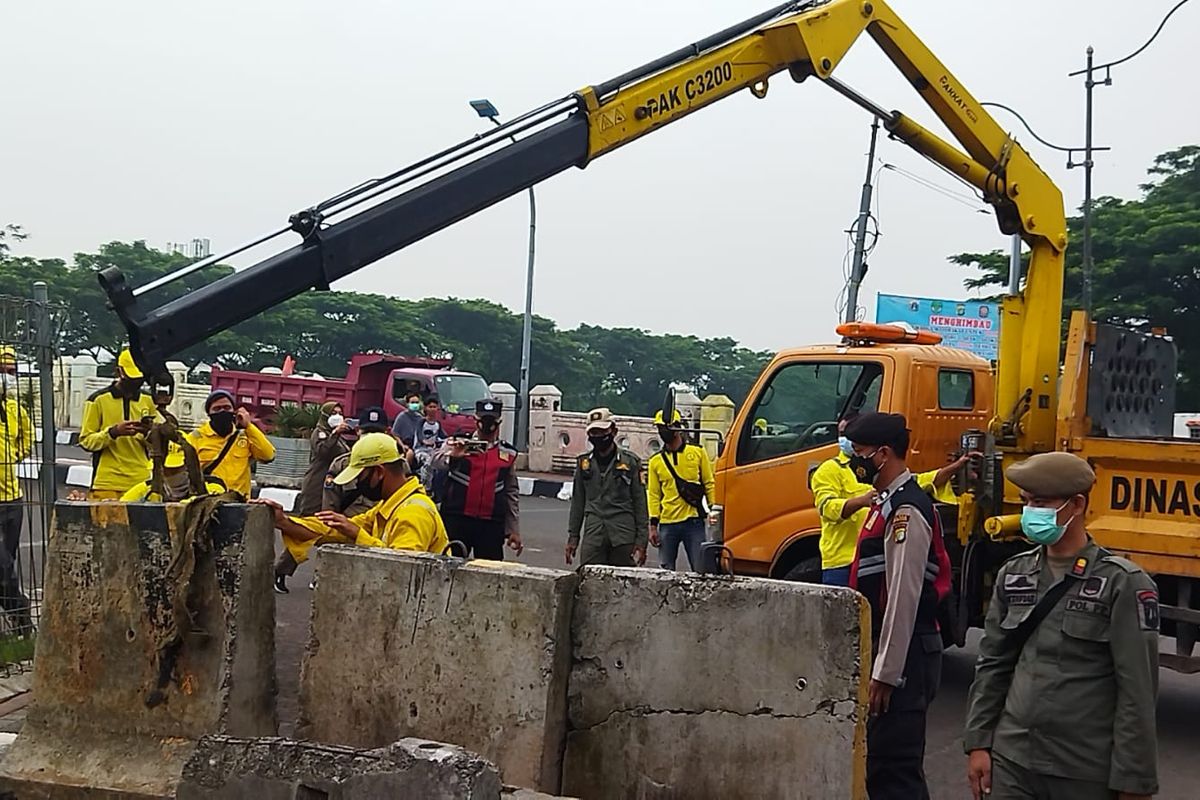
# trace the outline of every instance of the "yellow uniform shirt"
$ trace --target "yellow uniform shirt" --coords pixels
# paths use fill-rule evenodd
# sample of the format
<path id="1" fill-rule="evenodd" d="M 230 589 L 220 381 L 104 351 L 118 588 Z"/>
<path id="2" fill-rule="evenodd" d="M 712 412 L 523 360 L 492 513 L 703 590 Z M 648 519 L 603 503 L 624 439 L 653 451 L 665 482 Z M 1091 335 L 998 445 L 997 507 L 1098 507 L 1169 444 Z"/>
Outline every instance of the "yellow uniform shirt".
<path id="1" fill-rule="evenodd" d="M 32 453 L 34 442 L 34 430 L 28 414 L 20 405 L 15 398 L 5 397 L 0 403 L 0 501 L 13 501 L 21 498 L 22 494 L 17 469 L 17 465 Z"/>
<path id="2" fill-rule="evenodd" d="M 449 544 L 446 529 L 434 502 L 425 492 L 418 478 L 413 476 L 389 497 L 362 513 L 349 519 L 360 529 L 354 543 L 360 546 L 435 553 L 441 554 Z M 285 545 L 298 563 L 306 559 L 308 551 L 316 541 L 347 542 L 347 539 L 314 517 L 292 517 L 293 521 L 312 531 L 322 535 L 321 540 L 296 541 L 285 534 L 283 538 Z"/>
<path id="3" fill-rule="evenodd" d="M 840 453 L 822 464 L 812 473 L 810 484 L 814 497 L 814 504 L 821 518 L 820 551 L 823 569 L 834 569 L 850 565 L 854 558 L 859 534 L 869 509 L 863 508 L 843 520 L 842 514 L 846 501 L 870 491 L 873 487 L 860 483 L 848 465 L 848 457 Z M 937 501 L 954 504 L 958 501 L 948 483 L 939 489 L 932 485 L 937 469 L 915 475 L 922 489 L 931 492 Z"/>
<path id="4" fill-rule="evenodd" d="M 251 492 L 251 461 L 270 462 L 275 458 L 275 448 L 263 432 L 251 423 L 244 429 L 236 429 L 229 435 L 238 437 L 211 475 L 221 480 L 229 490 L 236 491 L 248 498 Z M 206 421 L 195 431 L 188 436 L 188 440 L 196 451 L 202 468 L 214 462 L 224 448 L 228 437 L 218 435 Z"/>
<path id="5" fill-rule="evenodd" d="M 132 487 L 120 497 L 120 502 L 139 502 L 156 503 L 163 502 L 161 496 L 156 493 L 151 493 L 150 481 Z M 208 494 L 223 494 L 227 489 L 220 483 L 206 482 L 206 490 Z"/>
<path id="6" fill-rule="evenodd" d="M 112 427 L 124 421 L 139 421 L 145 417 L 160 418 L 149 394 L 142 392 L 135 398 L 125 398 L 119 395 L 115 385 L 92 394 L 85 404 L 79 437 L 79 446 L 93 454 L 93 471 L 91 489 L 95 491 L 123 493 L 132 487 L 149 479 L 151 475 L 151 463 L 147 453 L 144 435 L 138 434 L 114 438 L 109 434 Z"/>
<path id="7" fill-rule="evenodd" d="M 647 461 L 648 478 L 647 483 L 648 513 L 651 520 L 667 524 L 681 522 L 700 516 L 700 512 L 681 498 L 674 478 L 664 459 L 668 457 L 672 459 L 671 465 L 680 479 L 702 484 L 709 507 L 715 502 L 713 468 L 706 451 L 701 447 L 686 443 L 683 450 L 667 453 L 665 449 L 654 455 Z"/>

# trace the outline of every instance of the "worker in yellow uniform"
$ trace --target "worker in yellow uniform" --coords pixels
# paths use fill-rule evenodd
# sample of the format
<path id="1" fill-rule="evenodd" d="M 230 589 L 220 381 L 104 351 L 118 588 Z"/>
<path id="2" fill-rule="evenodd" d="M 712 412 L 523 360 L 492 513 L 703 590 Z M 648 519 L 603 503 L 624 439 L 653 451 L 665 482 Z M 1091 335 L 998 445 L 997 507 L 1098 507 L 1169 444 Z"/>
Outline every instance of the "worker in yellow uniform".
<path id="1" fill-rule="evenodd" d="M 16 631 L 22 635 L 32 631 L 29 600 L 21 590 L 17 568 L 20 540 L 24 518 L 24 506 L 17 465 L 32 453 L 34 445 L 34 429 L 28 413 L 20 405 L 17 385 L 15 353 L 11 347 L 5 346 L 0 349 L 0 537 L 0 605 L 14 621 Z"/>
<path id="2" fill-rule="evenodd" d="M 851 450 L 849 441 L 844 435 L 845 426 L 857 415 L 850 415 L 838 422 L 839 452 L 816 468 L 810 476 L 810 485 L 822 526 L 819 544 L 821 563 L 821 582 L 827 585 L 849 586 L 850 566 L 855 554 L 858 537 L 870 506 L 878 495 L 872 486 L 859 483 L 849 465 Z M 967 454 L 939 469 L 916 474 L 917 484 L 940 503 L 957 504 L 957 499 L 950 484 L 950 478 L 969 461 L 972 454 Z M 808 579 L 808 575 L 800 575 L 799 579 Z"/>
<path id="3" fill-rule="evenodd" d="M 79 438 L 79 446 L 93 454 L 93 471 L 88 500 L 117 500 L 129 489 L 150 479 L 151 463 L 146 449 L 145 434 L 159 415 L 152 397 L 141 390 L 145 378 L 128 350 L 123 350 L 117 359 L 116 376 L 112 385 L 91 395 L 85 403 Z"/>
<path id="4" fill-rule="evenodd" d="M 661 569 L 675 570 L 679 546 L 683 545 L 692 571 L 701 572 L 701 547 L 705 540 L 706 501 L 710 509 L 714 501 L 714 476 L 711 462 L 704 448 L 687 442 L 683 434 L 681 414 L 675 410 L 668 425 L 661 410 L 653 418 L 663 447 L 647 461 L 648 489 L 649 537 L 651 544 L 658 548 Z"/>
<path id="5" fill-rule="evenodd" d="M 188 436 L 189 443 L 196 449 L 205 476 L 219 479 L 227 488 L 249 498 L 251 494 L 251 462 L 267 463 L 275 459 L 275 448 L 263 432 L 252 422 L 249 412 L 243 407 L 235 411 L 233 395 L 228 390 L 218 389 L 211 392 L 205 403 L 205 410 L 210 419 Z"/>
<path id="6" fill-rule="evenodd" d="M 163 494 L 151 492 L 151 479 L 133 487 L 120 498 L 122 502 L 146 502 L 150 503 L 171 502 L 181 502 L 193 496 L 185 464 L 185 456 L 183 448 L 174 442 L 170 442 L 164 458 L 163 467 Z M 206 476 L 205 487 L 207 494 L 223 494 L 226 487 L 217 479 Z"/>
<path id="7" fill-rule="evenodd" d="M 445 526 L 432 499 L 426 494 L 418 478 L 410 474 L 405 456 L 394 437 L 386 433 L 370 433 L 362 436 L 352 447 L 348 466 L 333 479 L 339 485 L 355 484 L 363 496 L 376 501 L 375 505 L 365 512 L 350 518 L 333 511 L 321 511 L 310 517 L 289 517 L 278 502 L 261 498 L 253 502 L 271 506 L 274 510 L 276 527 L 281 531 L 284 544 L 299 563 L 306 558 L 308 549 L 315 544 L 335 542 L 356 544 L 360 546 L 438 553 L 443 553 L 449 543 Z"/>

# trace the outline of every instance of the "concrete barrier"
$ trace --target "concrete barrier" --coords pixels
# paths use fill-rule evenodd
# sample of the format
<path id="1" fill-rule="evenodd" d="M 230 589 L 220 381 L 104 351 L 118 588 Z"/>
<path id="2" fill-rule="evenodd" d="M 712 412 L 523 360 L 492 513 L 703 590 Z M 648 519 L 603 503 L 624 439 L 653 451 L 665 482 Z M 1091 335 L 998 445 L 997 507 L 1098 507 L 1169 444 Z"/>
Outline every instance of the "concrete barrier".
<path id="1" fill-rule="evenodd" d="M 267 509 L 234 504 L 220 508 L 213 530 L 211 552 L 197 556 L 188 605 L 194 622 L 179 621 L 185 633 L 177 652 L 163 656 L 157 647 L 173 616 L 168 576 L 174 542 L 179 538 L 182 506 L 58 503 L 46 561 L 44 604 L 34 667 L 33 702 L 21 733 L 0 762 L 0 788 L 22 798 L 63 797 L 152 798 L 172 796 L 186 761 L 202 735 L 220 732 L 247 736 L 274 735 L 276 728 L 274 697 L 274 598 L 272 590 L 272 522 Z"/>
<path id="2" fill-rule="evenodd" d="M 382 798 L 410 798 L 424 800 L 500 800 L 502 785 L 495 765 L 457 746 L 417 739 L 405 739 L 383 748 L 366 750 L 272 738 L 247 739 L 221 736 L 204 737 L 186 765 L 176 800 L 208 800 L 215 797 L 229 800 L 378 800 Z"/>
<path id="3" fill-rule="evenodd" d="M 302 665 L 298 735 L 307 740 L 373 748 L 410 736 L 457 743 L 498 764 L 505 782 L 557 794 L 559 787 L 570 649 L 567 645 L 573 595 L 579 579 L 574 573 L 486 561 L 467 562 L 420 554 L 369 550 L 348 546 L 326 546 L 319 549 L 310 645 Z"/>
<path id="4" fill-rule="evenodd" d="M 583 572 L 572 621 L 572 669 L 569 681 L 569 719 L 562 792 L 586 798 L 631 797 L 687 797 L 864 798 L 865 704 L 869 664 L 860 655 L 869 632 L 865 600 L 853 591 L 768 580 L 687 575 L 658 571 L 589 566 Z"/>

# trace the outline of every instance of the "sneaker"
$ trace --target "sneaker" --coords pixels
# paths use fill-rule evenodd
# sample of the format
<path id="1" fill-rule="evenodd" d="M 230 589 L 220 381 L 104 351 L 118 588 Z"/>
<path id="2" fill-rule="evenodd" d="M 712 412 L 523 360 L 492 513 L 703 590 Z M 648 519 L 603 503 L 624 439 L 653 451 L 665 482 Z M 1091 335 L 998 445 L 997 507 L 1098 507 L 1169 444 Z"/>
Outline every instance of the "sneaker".
<path id="1" fill-rule="evenodd" d="M 276 575 L 274 579 L 274 589 L 277 594 L 288 594 L 289 590 L 286 583 L 286 575 Z"/>

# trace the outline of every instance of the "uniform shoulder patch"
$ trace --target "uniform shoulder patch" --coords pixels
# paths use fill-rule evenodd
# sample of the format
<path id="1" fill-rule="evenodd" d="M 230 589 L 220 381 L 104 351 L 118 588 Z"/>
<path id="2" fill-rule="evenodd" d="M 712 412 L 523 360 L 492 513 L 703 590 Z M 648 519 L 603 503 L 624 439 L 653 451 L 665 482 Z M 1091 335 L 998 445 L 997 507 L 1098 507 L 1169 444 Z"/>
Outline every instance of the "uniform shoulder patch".
<path id="1" fill-rule="evenodd" d="M 1157 591 L 1150 589 L 1137 591 L 1136 597 L 1139 613 L 1139 629 L 1146 631 L 1158 631 L 1159 627 L 1160 616 Z"/>
<path id="2" fill-rule="evenodd" d="M 324 483 L 324 488 L 334 488 L 336 485 L 334 480 L 335 476 L 333 473 L 329 473 L 325 476 Z"/>
<path id="3" fill-rule="evenodd" d="M 581 455 L 578 459 L 578 466 L 581 471 L 586 472 L 590 470 L 590 457 Z"/>
<path id="4" fill-rule="evenodd" d="M 892 516 L 891 529 L 893 541 L 897 544 L 901 544 L 905 541 L 910 518 L 909 512 L 905 511 L 898 511 Z"/>

